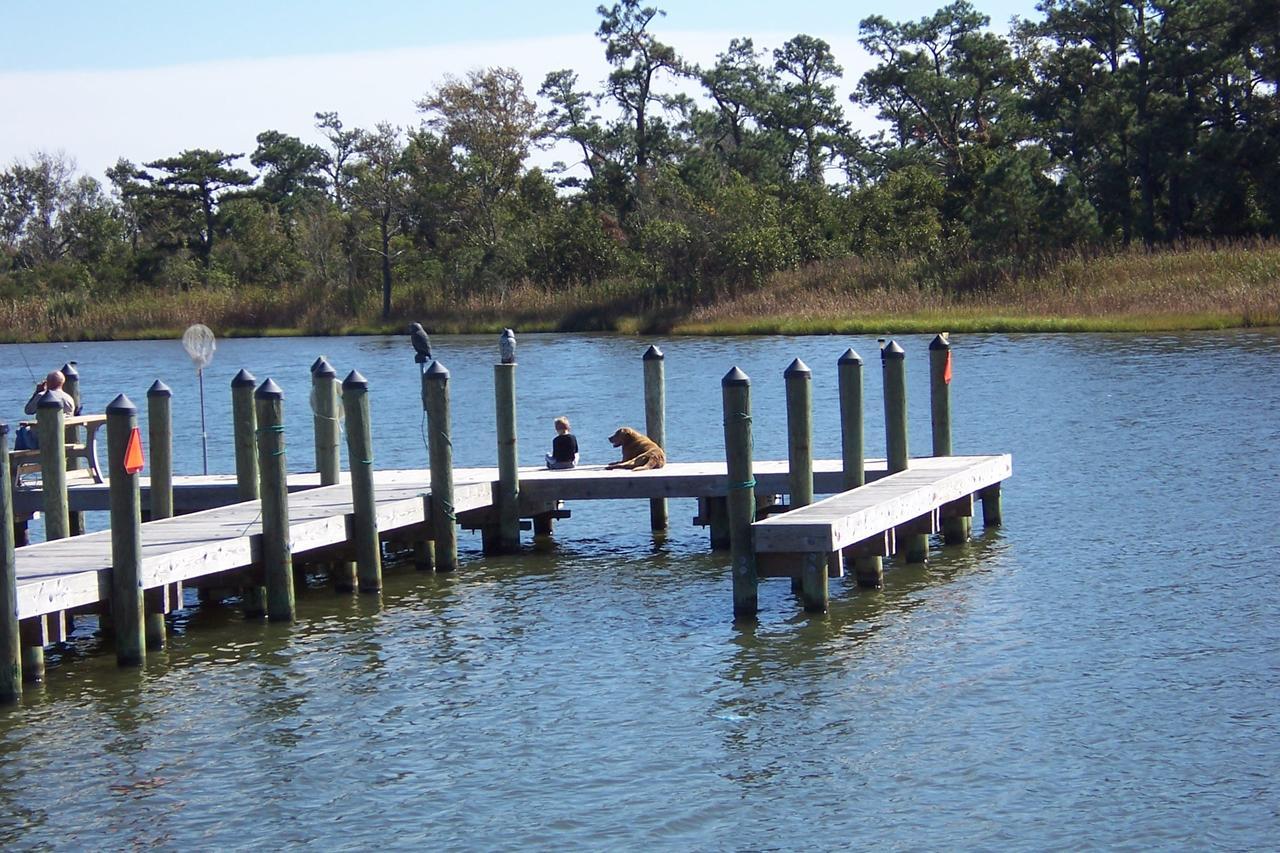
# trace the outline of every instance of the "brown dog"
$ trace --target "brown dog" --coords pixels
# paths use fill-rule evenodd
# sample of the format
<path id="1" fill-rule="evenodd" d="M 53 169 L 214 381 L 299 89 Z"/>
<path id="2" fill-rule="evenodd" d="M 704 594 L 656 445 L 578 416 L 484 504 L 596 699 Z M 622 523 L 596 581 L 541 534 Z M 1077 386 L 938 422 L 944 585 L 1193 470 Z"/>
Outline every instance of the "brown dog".
<path id="1" fill-rule="evenodd" d="M 663 467 L 666 461 L 665 453 L 658 445 L 646 436 L 629 427 L 621 427 L 608 439 L 611 444 L 622 449 L 622 460 L 605 465 L 607 469 L 627 469 L 632 470 L 655 469 Z"/>

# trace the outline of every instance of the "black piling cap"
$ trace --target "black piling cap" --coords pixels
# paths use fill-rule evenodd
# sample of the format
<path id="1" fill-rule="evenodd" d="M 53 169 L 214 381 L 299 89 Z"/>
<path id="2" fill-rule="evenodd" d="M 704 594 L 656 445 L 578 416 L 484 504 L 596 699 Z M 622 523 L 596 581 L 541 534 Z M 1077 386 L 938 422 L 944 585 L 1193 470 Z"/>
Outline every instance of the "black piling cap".
<path id="1" fill-rule="evenodd" d="M 748 386 L 750 382 L 749 376 L 735 365 L 722 379 L 722 386 Z"/>
<path id="2" fill-rule="evenodd" d="M 260 399 L 283 399 L 283 391 L 272 379 L 268 378 L 259 386 L 255 393 L 255 398 Z"/>
<path id="3" fill-rule="evenodd" d="M 254 376 L 245 369 L 241 369 L 235 376 L 231 383 L 231 388 L 252 387 L 256 385 L 256 380 Z"/>
<path id="4" fill-rule="evenodd" d="M 78 379 L 79 375 L 74 362 L 68 362 L 62 366 L 61 371 L 67 380 Z"/>
<path id="5" fill-rule="evenodd" d="M 931 342 L 929 346 L 929 350 L 950 350 L 949 333 L 944 332 L 937 335 Z"/>
<path id="6" fill-rule="evenodd" d="M 643 355 L 643 361 L 656 360 L 664 360 L 664 353 L 655 345 L 650 345 Z"/>
<path id="7" fill-rule="evenodd" d="M 901 360 L 905 358 L 905 352 L 896 342 L 891 340 L 887 344 L 881 351 L 881 356 L 882 360 L 893 359 Z"/>
<path id="8" fill-rule="evenodd" d="M 851 347 L 842 354 L 838 360 L 838 364 L 848 364 L 861 365 L 863 362 L 862 358 Z"/>
<path id="9" fill-rule="evenodd" d="M 37 408 L 62 408 L 62 403 L 61 399 L 53 394 L 52 391 L 46 391 L 39 399 L 37 403 Z"/>
<path id="10" fill-rule="evenodd" d="M 123 394 L 119 394 L 106 406 L 106 413 L 109 415 L 137 415 L 137 408 L 127 396 Z"/>
<path id="11" fill-rule="evenodd" d="M 801 376 L 807 378 L 811 377 L 811 369 L 801 360 L 797 358 L 784 370 L 784 377 Z"/>
<path id="12" fill-rule="evenodd" d="M 332 378 L 336 378 L 336 371 L 324 356 L 320 356 L 312 366 L 311 369 L 313 376 Z"/>
<path id="13" fill-rule="evenodd" d="M 343 389 L 362 389 L 367 390 L 368 386 L 368 382 L 366 378 L 357 371 L 353 369 L 343 381 L 342 386 Z"/>
<path id="14" fill-rule="evenodd" d="M 156 380 L 150 387 L 147 392 L 147 397 L 172 397 L 172 390 L 164 383 L 160 380 Z"/>
<path id="15" fill-rule="evenodd" d="M 451 375 L 448 370 L 439 360 L 433 360 L 425 372 L 425 375 L 428 379 L 436 381 L 447 381 Z"/>

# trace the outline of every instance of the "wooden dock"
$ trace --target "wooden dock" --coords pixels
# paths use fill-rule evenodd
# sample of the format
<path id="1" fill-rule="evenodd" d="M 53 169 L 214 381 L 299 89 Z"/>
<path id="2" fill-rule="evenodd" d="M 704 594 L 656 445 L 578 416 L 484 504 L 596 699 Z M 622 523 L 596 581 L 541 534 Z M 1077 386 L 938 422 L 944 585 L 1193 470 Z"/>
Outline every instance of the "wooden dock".
<path id="1" fill-rule="evenodd" d="M 57 400 L 40 401 L 42 485 L 11 489 L 7 452 L 0 460 L 3 472 L 4 582 L 0 584 L 4 662 L 0 667 L 0 700 L 19 696 L 21 680 L 43 677 L 43 647 L 65 640 L 75 614 L 96 613 L 115 636 L 117 660 L 135 666 L 165 640 L 165 614 L 183 605 L 183 587 L 195 586 L 215 599 L 228 592 L 240 597 L 247 616 L 295 619 L 294 574 L 301 564 L 322 568 L 338 590 L 379 591 L 385 543 L 412 546 L 418 566 L 447 572 L 458 568 L 457 529 L 481 530 L 485 553 L 518 553 L 523 529 L 548 536 L 573 502 L 593 500 L 649 501 L 652 530 L 668 528 L 667 499 L 696 499 L 699 508 L 693 523 L 709 527 L 711 548 L 729 549 L 734 618 L 756 618 L 758 579 L 788 576 L 806 611 L 828 609 L 828 577 L 841 575 L 851 559 L 860 585 L 880 585 L 886 555 L 918 563 L 928 558 L 931 534 L 941 532 L 944 544 L 966 541 L 978 499 L 986 527 L 1000 524 L 1001 483 L 1013 470 L 1009 455 L 957 456 L 951 452 L 949 387 L 953 368 L 949 341 L 941 334 L 930 344 L 932 456 L 908 458 L 904 351 L 893 341 L 883 348 L 887 459 L 864 459 L 860 357 L 850 349 L 839 359 L 842 460 L 812 459 L 810 368 L 797 359 L 787 368 L 788 460 L 752 460 L 750 378 L 735 366 L 721 381 L 726 459 L 714 462 L 672 462 L 653 470 L 519 468 L 516 463 L 515 360 L 511 340 L 494 366 L 498 454 L 495 468 L 453 467 L 448 369 L 419 355 L 429 463 L 426 469 L 374 471 L 367 381 L 354 369 L 340 385 L 351 470 L 340 472 L 337 375 L 322 357 L 312 366 L 316 473 L 289 475 L 285 464 L 283 392 L 270 378 L 258 386 L 244 369 L 232 382 L 236 475 L 173 477 L 167 387 L 157 381 L 148 392 L 153 479 L 144 478 L 137 409 L 122 393 L 106 407 L 107 477 L 68 477 L 60 438 L 72 439 Z M 661 352 L 651 346 L 644 356 L 646 428 L 651 435 L 665 435 Z M 112 530 L 83 535 L 83 512 L 109 512 Z M 44 513 L 47 542 L 25 545 L 26 523 L 38 512 Z"/>

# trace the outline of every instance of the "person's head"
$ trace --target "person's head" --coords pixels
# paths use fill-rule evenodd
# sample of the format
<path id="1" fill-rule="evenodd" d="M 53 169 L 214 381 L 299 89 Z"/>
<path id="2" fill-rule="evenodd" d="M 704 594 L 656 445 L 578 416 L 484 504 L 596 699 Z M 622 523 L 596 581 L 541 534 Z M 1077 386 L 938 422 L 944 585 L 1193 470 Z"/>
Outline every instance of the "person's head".
<path id="1" fill-rule="evenodd" d="M 570 423 L 567 417 L 560 416 L 556 418 L 554 422 L 554 426 L 557 432 L 562 433 L 566 433 L 570 431 Z"/>
<path id="2" fill-rule="evenodd" d="M 59 370 L 53 370 L 47 374 L 46 381 L 46 388 L 49 390 L 56 390 L 62 388 L 65 382 L 65 375 Z"/>

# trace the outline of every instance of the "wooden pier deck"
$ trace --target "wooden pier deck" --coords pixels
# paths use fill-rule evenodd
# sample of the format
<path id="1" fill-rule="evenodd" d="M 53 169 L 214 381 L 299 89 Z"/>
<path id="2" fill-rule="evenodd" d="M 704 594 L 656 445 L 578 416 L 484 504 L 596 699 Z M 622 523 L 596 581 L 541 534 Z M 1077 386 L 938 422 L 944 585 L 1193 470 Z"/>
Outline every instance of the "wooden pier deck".
<path id="1" fill-rule="evenodd" d="M 755 523 L 756 550 L 767 552 L 835 551 L 1003 480 L 1010 472 L 1009 456 L 925 458 L 914 461 L 910 470 L 887 476 L 884 459 L 867 461 L 867 486 Z M 143 588 L 154 589 L 253 567 L 260 559 L 260 503 L 255 499 L 146 523 L 142 526 Z M 559 471 L 531 467 L 520 471 L 521 514 L 527 517 L 542 513 L 562 501 L 661 498 L 725 498 L 730 486 L 725 463 L 670 463 L 662 469 L 632 472 L 589 466 Z M 98 606 L 110 598 L 111 542 L 109 530 L 18 548 L 16 553 L 19 620 Z M 306 555 L 344 546 L 349 537 L 348 518 L 353 510 L 349 483 L 320 487 L 314 474 L 290 477 L 290 545 L 293 555 Z M 380 471 L 375 477 L 378 528 L 383 537 L 414 530 L 423 536 L 430 521 L 430 475 L 426 470 Z M 454 471 L 455 509 L 462 525 L 493 510 L 497 469 L 473 468 Z M 202 477 L 175 482 L 175 502 L 181 504 L 234 500 L 234 483 L 230 478 Z M 786 495 L 789 478 L 786 461 L 758 461 L 755 470 L 757 496 Z M 840 491 L 842 465 L 837 459 L 814 462 L 815 492 L 828 495 Z M 68 489 L 79 509 L 106 509 L 107 485 L 85 484 Z M 39 489 L 25 489 L 22 494 L 38 506 Z"/>

